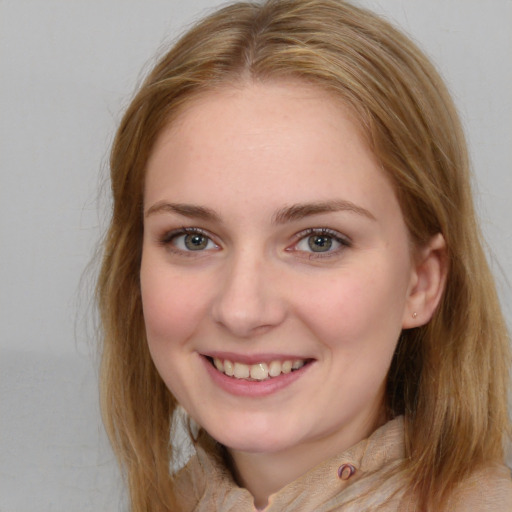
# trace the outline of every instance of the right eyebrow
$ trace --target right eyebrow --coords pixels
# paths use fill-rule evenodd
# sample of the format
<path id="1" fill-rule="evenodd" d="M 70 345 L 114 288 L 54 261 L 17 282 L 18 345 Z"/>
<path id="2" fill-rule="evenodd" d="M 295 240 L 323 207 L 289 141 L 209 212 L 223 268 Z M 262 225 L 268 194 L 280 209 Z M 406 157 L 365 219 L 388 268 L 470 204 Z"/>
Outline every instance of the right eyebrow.
<path id="1" fill-rule="evenodd" d="M 187 204 L 177 203 L 171 203 L 164 201 L 159 201 L 150 207 L 144 214 L 145 218 L 158 213 L 174 213 L 186 217 L 204 220 L 220 222 L 220 216 L 215 211 L 205 207 Z"/>

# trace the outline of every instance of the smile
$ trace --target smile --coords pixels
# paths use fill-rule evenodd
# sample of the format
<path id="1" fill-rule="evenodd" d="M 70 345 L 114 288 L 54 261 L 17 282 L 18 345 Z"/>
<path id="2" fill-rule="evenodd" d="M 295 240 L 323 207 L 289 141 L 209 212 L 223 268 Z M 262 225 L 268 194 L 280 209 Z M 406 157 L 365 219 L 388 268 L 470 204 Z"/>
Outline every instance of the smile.
<path id="1" fill-rule="evenodd" d="M 218 371 L 229 377 L 251 381 L 262 381 L 269 380 L 300 369 L 308 363 L 308 360 L 299 359 L 282 361 L 276 360 L 268 362 L 261 362 L 253 364 L 246 364 L 241 362 L 231 361 L 226 359 L 210 358 L 210 361 Z"/>

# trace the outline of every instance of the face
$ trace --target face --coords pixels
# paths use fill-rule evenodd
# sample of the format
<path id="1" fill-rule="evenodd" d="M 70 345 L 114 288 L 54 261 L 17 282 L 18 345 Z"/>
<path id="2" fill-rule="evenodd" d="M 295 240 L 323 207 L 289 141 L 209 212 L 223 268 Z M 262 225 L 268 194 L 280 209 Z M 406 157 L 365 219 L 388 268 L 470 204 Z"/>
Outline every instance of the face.
<path id="1" fill-rule="evenodd" d="M 370 433 L 381 415 L 387 371 L 406 316 L 410 316 L 408 301 L 414 276 L 408 233 L 393 188 L 373 157 L 348 110 L 326 93 L 302 83 L 251 84 L 207 93 L 194 102 L 161 134 L 148 163 L 144 199 L 144 238 L 140 280 L 148 344 L 156 367 L 169 389 L 197 423 L 234 452 L 283 452 L 325 446 L 345 448 Z"/>

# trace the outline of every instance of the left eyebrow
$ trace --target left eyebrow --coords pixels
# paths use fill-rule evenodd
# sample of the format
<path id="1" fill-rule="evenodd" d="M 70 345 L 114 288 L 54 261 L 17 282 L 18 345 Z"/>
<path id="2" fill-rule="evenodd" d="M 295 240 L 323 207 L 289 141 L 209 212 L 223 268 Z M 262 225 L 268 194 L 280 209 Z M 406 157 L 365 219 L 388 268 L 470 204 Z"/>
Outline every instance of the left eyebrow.
<path id="1" fill-rule="evenodd" d="M 279 210 L 273 215 L 272 222 L 275 224 L 283 224 L 287 222 L 300 220 L 308 216 L 335 212 L 346 211 L 361 215 L 371 220 L 376 221 L 375 216 L 368 210 L 349 201 L 343 200 L 333 200 L 329 201 L 318 202 L 298 204 L 285 207 Z"/>

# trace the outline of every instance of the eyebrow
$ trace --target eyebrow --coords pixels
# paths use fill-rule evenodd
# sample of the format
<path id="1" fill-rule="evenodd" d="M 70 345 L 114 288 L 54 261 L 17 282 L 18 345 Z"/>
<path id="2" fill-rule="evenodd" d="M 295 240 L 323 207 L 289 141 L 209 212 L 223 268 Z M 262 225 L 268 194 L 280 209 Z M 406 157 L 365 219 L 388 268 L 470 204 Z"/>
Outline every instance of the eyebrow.
<path id="1" fill-rule="evenodd" d="M 288 222 L 297 221 L 309 216 L 335 212 L 345 211 L 354 213 L 365 217 L 371 220 L 376 220 L 375 216 L 368 210 L 349 201 L 343 200 L 330 200 L 330 201 L 303 203 L 296 204 L 279 209 L 272 217 L 272 223 L 277 224 L 284 224 Z M 160 201 L 151 206 L 145 213 L 145 217 L 160 213 L 174 213 L 186 217 L 216 222 L 222 222 L 220 215 L 210 208 L 189 204 L 171 203 L 164 201 Z"/>
<path id="2" fill-rule="evenodd" d="M 369 211 L 349 201 L 343 200 L 330 200 L 332 201 L 316 202 L 292 205 L 278 210 L 273 216 L 273 223 L 278 224 L 282 224 L 288 222 L 300 220 L 308 216 L 334 212 L 347 211 L 366 217 L 371 220 L 376 220 L 375 216 Z"/>
<path id="3" fill-rule="evenodd" d="M 151 206 L 145 213 L 145 217 L 158 213 L 175 213 L 185 217 L 201 219 L 202 220 L 215 221 L 220 222 L 221 220 L 219 215 L 213 210 L 205 207 L 187 204 L 171 203 L 163 201 L 160 201 Z"/>

